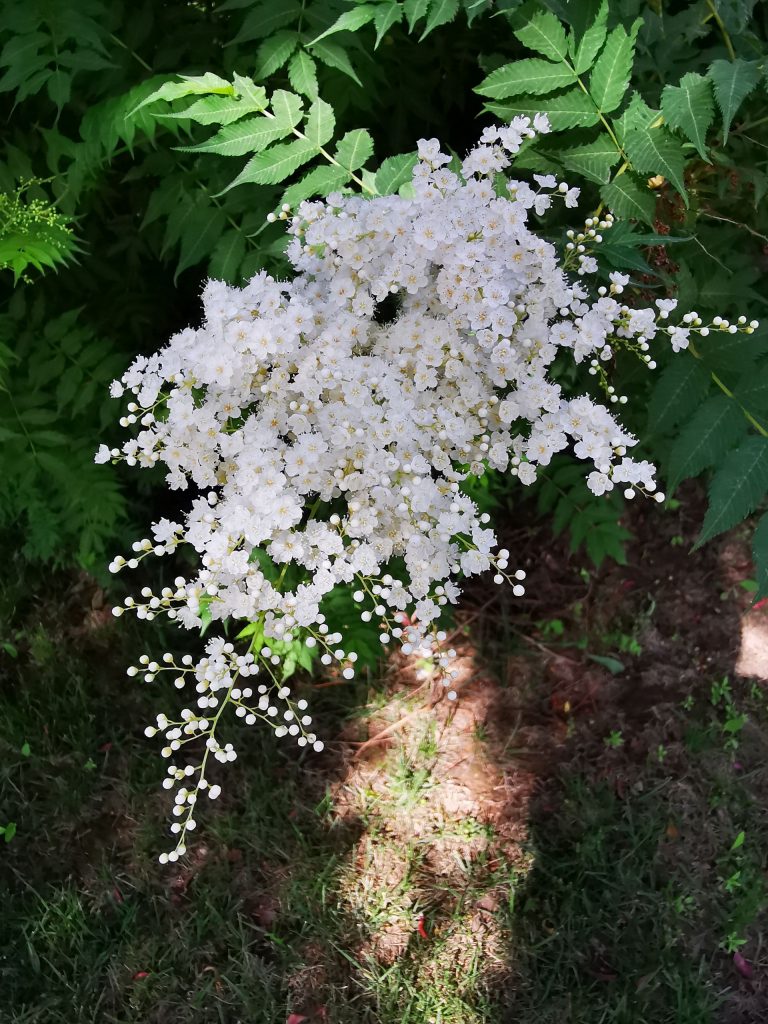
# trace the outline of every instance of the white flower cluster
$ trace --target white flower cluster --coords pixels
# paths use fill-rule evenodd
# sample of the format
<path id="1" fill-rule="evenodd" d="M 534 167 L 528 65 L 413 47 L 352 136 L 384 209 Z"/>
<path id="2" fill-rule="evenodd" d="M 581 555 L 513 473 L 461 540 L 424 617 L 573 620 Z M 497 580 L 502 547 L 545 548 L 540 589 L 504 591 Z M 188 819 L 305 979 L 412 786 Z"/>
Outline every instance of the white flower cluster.
<path id="1" fill-rule="evenodd" d="M 694 313 L 678 329 L 660 326 L 673 304 L 659 301 L 656 308 L 628 308 L 617 299 L 628 279 L 614 274 L 611 287 L 592 298 L 578 276 L 595 268 L 588 249 L 613 222 L 609 215 L 571 237 L 565 260 L 529 226 L 530 214 L 542 215 L 558 199 L 573 207 L 579 192 L 549 176 L 535 176 L 536 187 L 502 177 L 523 140 L 549 127 L 542 117 L 488 130 L 456 170 L 435 140 L 422 142 L 408 194 L 370 198 L 337 194 L 301 206 L 289 225 L 294 279 L 282 283 L 261 272 L 242 289 L 211 280 L 204 289 L 204 326 L 183 331 L 155 356 L 138 358 L 111 392 L 133 394 L 122 424 L 137 430 L 120 450 L 101 447 L 96 460 L 124 459 L 130 466 L 166 465 L 171 489 L 197 489 L 179 523 L 161 520 L 128 559 L 117 557 L 110 568 L 134 567 L 147 554 L 168 555 L 181 543 L 193 546 L 203 566 L 193 579 L 180 578 L 156 596 L 146 587 L 139 601 L 128 597 L 116 615 L 133 608 L 141 618 L 164 613 L 189 629 L 232 618 L 258 624 L 258 638 L 243 656 L 222 639 L 213 639 L 200 663 L 160 666 L 145 656 L 140 671 L 150 680 L 167 667 L 181 688 L 188 677 L 196 682 L 197 710 L 185 709 L 177 722 L 158 717 L 168 759 L 185 743 L 205 737 L 203 759 L 169 769 L 166 785 L 196 779 L 176 792 L 174 832 L 180 838 L 166 861 L 181 854 L 199 792 L 218 793 L 207 781 L 207 759 L 230 760 L 235 752 L 219 746 L 215 727 L 227 705 L 248 723 L 263 719 L 302 744 L 321 748 L 301 701 L 294 702 L 278 671 L 285 644 L 304 643 L 351 678 L 356 657 L 326 623 L 320 604 L 336 586 L 349 585 L 364 621 L 377 622 L 381 643 L 398 640 L 405 652 L 432 653 L 452 698 L 450 658 L 437 623 L 444 605 L 457 601 L 461 579 L 493 568 L 496 583 L 508 579 L 519 596 L 525 572 L 508 569 L 509 556 L 461 484 L 489 467 L 514 474 L 527 486 L 556 453 L 569 448 L 592 467 L 587 481 L 597 495 L 623 484 L 627 494 L 655 492 L 654 468 L 625 454 L 636 442 L 603 406 L 587 396 L 567 397 L 548 372 L 562 354 L 604 377 L 601 365 L 622 347 L 650 364 L 649 342 L 664 329 L 678 349 L 701 323 Z M 242 684 L 257 673 L 265 680 L 255 689 Z"/>

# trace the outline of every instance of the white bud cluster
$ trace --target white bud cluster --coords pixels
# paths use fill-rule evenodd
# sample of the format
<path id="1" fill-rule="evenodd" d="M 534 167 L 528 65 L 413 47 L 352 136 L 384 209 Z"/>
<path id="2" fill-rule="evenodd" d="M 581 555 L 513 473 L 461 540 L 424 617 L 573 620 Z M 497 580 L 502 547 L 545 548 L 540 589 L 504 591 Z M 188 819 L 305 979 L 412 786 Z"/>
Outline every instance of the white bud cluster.
<path id="1" fill-rule="evenodd" d="M 436 140 L 423 141 L 407 194 L 368 199 L 338 194 L 279 213 L 293 237 L 287 251 L 296 275 L 284 283 L 260 272 L 241 289 L 211 280 L 204 289 L 204 326 L 184 330 L 156 355 L 139 357 L 112 389 L 112 395 L 133 394 L 125 424 L 134 434 L 119 450 L 100 447 L 97 462 L 120 458 L 143 467 L 164 463 L 170 489 L 198 488 L 180 522 L 159 521 L 130 558 L 115 557 L 110 568 L 134 567 L 145 554 L 168 554 L 183 542 L 197 551 L 202 568 L 192 580 L 181 576 L 155 596 L 149 587 L 114 610 L 150 619 L 162 613 L 191 629 L 230 618 L 257 624 L 262 638 L 244 657 L 219 637 L 198 665 L 148 662 L 132 670 L 151 680 L 167 668 L 179 688 L 195 681 L 198 707 L 180 722 L 158 721 L 168 758 L 186 742 L 205 737 L 204 760 L 170 772 L 171 783 L 192 773 L 198 786 L 180 791 L 180 852 L 198 792 L 207 786 L 206 760 L 229 761 L 233 751 L 217 746 L 215 726 L 226 705 L 249 724 L 259 718 L 303 745 L 322 746 L 306 728 L 311 721 L 276 674 L 286 642 L 304 644 L 350 679 L 357 659 L 325 621 L 320 602 L 339 585 L 350 586 L 362 620 L 376 625 L 382 645 L 399 644 L 405 653 L 430 653 L 453 699 L 452 651 L 443 651 L 438 621 L 444 606 L 459 599 L 461 579 L 493 568 L 495 582 L 509 581 L 516 595 L 523 596 L 523 570 L 509 570 L 509 551 L 499 549 L 488 518 L 462 490 L 462 480 L 491 468 L 508 471 L 528 486 L 556 452 L 569 448 L 593 467 L 586 480 L 597 495 L 620 485 L 654 494 L 654 467 L 626 456 L 636 441 L 603 406 L 586 395 L 568 396 L 548 372 L 561 353 L 601 374 L 617 348 L 634 350 L 652 367 L 646 351 L 674 303 L 659 299 L 655 308 L 628 308 L 618 300 L 629 279 L 618 273 L 591 298 L 582 278 L 597 267 L 589 249 L 613 223 L 610 214 L 587 220 L 584 232 L 569 232 L 565 260 L 528 225 L 531 213 L 543 215 L 556 199 L 575 207 L 578 191 L 548 175 L 511 183 L 503 196 L 496 183 L 525 139 L 549 127 L 541 115 L 486 130 L 456 173 Z M 665 328 L 677 349 L 700 324 L 695 314 L 678 328 Z M 259 672 L 267 677 L 254 693 L 239 681 Z M 264 555 L 279 574 L 262 571 Z M 625 402 L 610 389 L 610 403 Z"/>

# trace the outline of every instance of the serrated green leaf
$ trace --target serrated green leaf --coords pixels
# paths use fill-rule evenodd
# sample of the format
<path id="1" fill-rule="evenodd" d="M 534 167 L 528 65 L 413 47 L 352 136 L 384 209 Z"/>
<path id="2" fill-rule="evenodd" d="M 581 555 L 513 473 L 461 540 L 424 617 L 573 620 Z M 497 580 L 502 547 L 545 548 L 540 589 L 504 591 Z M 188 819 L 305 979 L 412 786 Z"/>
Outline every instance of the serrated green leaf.
<path id="1" fill-rule="evenodd" d="M 332 138 L 335 127 L 335 115 L 332 107 L 322 99 L 318 99 L 311 105 L 305 125 L 304 133 L 307 139 L 318 149 Z"/>
<path id="2" fill-rule="evenodd" d="M 46 88 L 50 98 L 59 110 L 68 102 L 71 94 L 71 90 L 72 78 L 70 74 L 60 69 L 55 69 L 47 80 Z"/>
<path id="3" fill-rule="evenodd" d="M 186 221 L 180 240 L 180 254 L 174 277 L 174 281 L 182 271 L 202 261 L 211 251 L 226 226 L 226 216 L 223 210 L 216 206 L 201 203 L 195 209 L 192 216 Z"/>
<path id="4" fill-rule="evenodd" d="M 267 107 L 266 92 L 263 86 L 255 84 L 250 77 L 242 76 L 235 72 L 233 76 L 233 81 L 235 86 L 236 94 L 240 97 L 242 102 L 246 102 L 256 110 L 263 110 Z"/>
<path id="5" fill-rule="evenodd" d="M 260 46 L 257 52 L 257 60 L 255 77 L 261 79 L 268 78 L 286 64 L 298 45 L 298 36 L 296 32 L 289 30 L 283 30 L 265 40 Z"/>
<path id="6" fill-rule="evenodd" d="M 289 81 L 296 92 L 306 95 L 311 99 L 318 99 L 318 86 L 316 64 L 312 57 L 303 50 L 298 50 L 291 59 L 288 69 Z"/>
<path id="7" fill-rule="evenodd" d="M 716 536 L 741 522 L 756 509 L 768 490 L 768 438 L 753 436 L 746 439 L 727 459 L 718 470 L 712 482 L 709 493 L 709 505 L 700 534 L 696 542 L 696 549 Z"/>
<path id="8" fill-rule="evenodd" d="M 508 101 L 502 104 L 487 103 L 484 109 L 494 114 L 502 120 L 509 121 L 514 117 L 520 115 L 532 117 L 537 113 L 547 114 L 553 131 L 557 132 L 576 127 L 589 127 L 598 123 L 598 115 L 595 107 L 588 95 L 579 88 L 575 87 L 563 93 L 544 97 L 539 99 L 523 96 Z"/>
<path id="9" fill-rule="evenodd" d="M 530 170 L 537 173 L 545 174 L 562 175 L 562 165 L 549 155 L 546 155 L 535 147 L 529 147 L 522 148 L 520 153 L 515 156 L 515 169 L 521 169 Z"/>
<path id="10" fill-rule="evenodd" d="M 238 33 L 227 45 L 233 45 L 252 40 L 267 37 L 294 21 L 301 15 L 302 5 L 296 0 L 265 0 L 248 12 Z"/>
<path id="11" fill-rule="evenodd" d="M 653 192 L 649 190 L 643 181 L 638 179 L 630 173 L 625 173 L 618 176 L 611 182 L 601 188 L 600 194 L 603 201 L 618 217 L 625 219 L 635 219 L 653 225 L 655 214 L 656 198 Z"/>
<path id="12" fill-rule="evenodd" d="M 624 142 L 624 148 L 635 170 L 643 174 L 654 175 L 660 174 L 667 178 L 680 194 L 687 207 L 688 199 L 684 183 L 685 154 L 679 140 L 673 137 L 664 127 L 660 127 L 651 129 L 637 129 L 628 132 Z"/>
<path id="13" fill-rule="evenodd" d="M 161 100 L 170 101 L 192 95 L 210 94 L 234 95 L 234 88 L 233 84 L 209 71 L 201 76 L 180 76 L 180 81 L 165 82 L 162 86 L 148 96 L 127 115 L 132 118 L 137 112 L 149 104 Z"/>
<path id="14" fill-rule="evenodd" d="M 56 421 L 58 414 L 53 409 L 29 409 L 20 413 L 19 418 L 26 426 L 46 426 Z"/>
<path id="15" fill-rule="evenodd" d="M 246 183 L 269 184 L 273 185 L 281 183 L 302 165 L 317 155 L 317 147 L 304 138 L 293 142 L 283 144 L 279 143 L 251 158 L 241 172 L 222 192 L 226 192 L 238 185 Z"/>
<path id="16" fill-rule="evenodd" d="M 684 352 L 675 356 L 670 365 L 662 372 L 651 396 L 648 409 L 648 430 L 658 435 L 664 434 L 694 412 L 710 389 L 710 375 L 693 356 Z"/>
<path id="17" fill-rule="evenodd" d="M 374 48 L 376 50 L 389 29 L 402 20 L 403 12 L 401 5 L 393 0 L 380 5 L 377 9 L 374 18 L 374 26 L 376 30 L 376 37 Z"/>
<path id="18" fill-rule="evenodd" d="M 362 83 L 357 74 L 345 50 L 337 44 L 322 41 L 313 45 L 313 55 L 328 67 L 334 68 L 342 72 L 362 87 Z"/>
<path id="19" fill-rule="evenodd" d="M 181 151 L 197 153 L 213 153 L 230 157 L 261 151 L 273 142 L 283 138 L 290 133 L 296 122 L 302 118 L 300 113 L 294 124 L 275 118 L 269 118 L 262 116 L 251 117 L 225 127 L 204 143 L 186 147 L 173 147 Z"/>
<path id="20" fill-rule="evenodd" d="M 754 597 L 755 602 L 768 596 L 768 513 L 765 513 L 759 521 L 752 536 L 752 551 L 757 587 Z"/>
<path id="21" fill-rule="evenodd" d="M 457 13 L 459 8 L 459 0 L 432 0 L 424 30 L 418 41 L 423 41 L 428 35 L 438 27 L 453 20 Z"/>
<path id="22" fill-rule="evenodd" d="M 535 11 L 531 18 L 522 26 L 514 30 L 514 35 L 527 47 L 556 62 L 564 61 L 568 55 L 568 47 L 565 29 L 557 17 L 547 10 L 540 9 Z"/>
<path id="23" fill-rule="evenodd" d="M 381 195 L 388 195 L 396 193 L 403 184 L 412 181 L 413 170 L 419 158 L 415 152 L 410 154 L 401 154 L 387 158 L 382 163 L 376 175 L 376 190 Z"/>
<path id="24" fill-rule="evenodd" d="M 304 200 L 319 195 L 324 196 L 343 187 L 348 181 L 350 176 L 348 171 L 344 168 L 331 165 L 322 165 L 312 170 L 298 182 L 287 189 L 283 196 L 281 201 L 295 207 Z"/>
<path id="25" fill-rule="evenodd" d="M 520 60 L 502 67 L 491 73 L 474 90 L 480 94 L 496 99 L 501 99 L 522 94 L 543 95 L 576 83 L 576 78 L 572 70 L 563 64 L 556 64 L 537 58 Z"/>
<path id="26" fill-rule="evenodd" d="M 267 106 L 266 91 L 262 90 L 264 94 L 263 103 L 258 107 L 242 98 L 235 96 L 221 96 L 217 95 L 207 96 L 195 101 L 183 111 L 157 115 L 164 120 L 169 119 L 187 119 L 203 125 L 226 125 L 232 123 L 245 116 L 264 110 Z"/>
<path id="27" fill-rule="evenodd" d="M 722 115 L 724 128 L 723 137 L 724 144 L 726 143 L 733 119 L 740 105 L 757 84 L 760 78 L 760 62 L 738 58 L 734 60 L 715 60 L 708 70 L 708 76 L 713 85 L 715 98 Z"/>
<path id="28" fill-rule="evenodd" d="M 246 247 L 246 241 L 242 231 L 233 229 L 225 231 L 212 251 L 208 267 L 208 275 L 213 279 L 226 281 L 231 284 L 239 283 L 238 271 L 245 255 Z"/>
<path id="29" fill-rule="evenodd" d="M 601 4 L 595 20 L 590 26 L 586 28 L 578 42 L 571 46 L 574 70 L 580 75 L 590 69 L 605 40 L 607 33 L 607 19 L 608 7 L 607 0 L 603 0 Z"/>
<path id="30" fill-rule="evenodd" d="M 667 85 L 662 89 L 661 110 L 665 120 L 668 125 L 681 131 L 694 145 L 704 161 L 709 161 L 706 145 L 706 135 L 714 117 L 714 106 L 710 81 L 701 75 L 694 73 L 687 73 L 680 81 L 680 86 Z"/>
<path id="31" fill-rule="evenodd" d="M 431 0 L 405 0 L 403 7 L 407 22 L 409 32 L 413 32 L 416 24 L 425 17 Z"/>
<path id="32" fill-rule="evenodd" d="M 343 167 L 350 171 L 354 171 L 363 166 L 373 153 L 373 140 L 369 132 L 364 129 L 355 129 L 345 134 L 338 144 L 334 157 Z"/>
<path id="33" fill-rule="evenodd" d="M 622 25 L 616 26 L 608 36 L 605 45 L 590 74 L 589 85 L 590 94 L 597 107 L 602 113 L 611 112 L 619 106 L 628 88 L 633 64 L 635 43 L 641 22 L 636 20 L 628 33 Z"/>
<path id="34" fill-rule="evenodd" d="M 341 14 L 333 24 L 309 43 L 311 47 L 330 35 L 344 31 L 349 31 L 353 32 L 373 21 L 377 12 L 377 7 L 372 4 L 363 4 Z"/>
<path id="35" fill-rule="evenodd" d="M 669 486 L 673 491 L 682 480 L 696 476 L 704 469 L 717 463 L 736 443 L 746 431 L 747 423 L 739 406 L 731 399 L 721 394 L 708 399 L 698 410 L 682 431 L 671 451 L 669 461 Z"/>
<path id="36" fill-rule="evenodd" d="M 273 94 L 271 100 L 271 108 L 274 115 L 280 124 L 291 124 L 296 125 L 301 118 L 303 110 L 303 101 L 300 96 L 285 90 L 276 90 Z"/>
<path id="37" fill-rule="evenodd" d="M 736 399 L 746 410 L 757 418 L 768 419 L 768 367 L 763 366 L 756 370 L 747 372 L 738 380 L 733 390 Z"/>
<path id="38" fill-rule="evenodd" d="M 50 36 L 42 31 L 20 34 L 15 32 L 6 43 L 0 55 L 0 67 L 10 67 L 18 65 L 24 66 L 29 64 L 33 55 L 37 53 L 42 46 L 50 43 Z"/>
<path id="39" fill-rule="evenodd" d="M 637 92 L 633 92 L 628 105 L 619 118 L 612 119 L 613 128 L 622 146 L 628 133 L 634 130 L 649 129 L 661 118 L 659 112 L 649 107 Z"/>
<path id="40" fill-rule="evenodd" d="M 602 134 L 594 141 L 578 146 L 556 151 L 551 154 L 567 168 L 584 177 L 599 184 L 605 184 L 609 182 L 611 168 L 618 162 L 620 154 L 615 145 L 607 134 Z"/>

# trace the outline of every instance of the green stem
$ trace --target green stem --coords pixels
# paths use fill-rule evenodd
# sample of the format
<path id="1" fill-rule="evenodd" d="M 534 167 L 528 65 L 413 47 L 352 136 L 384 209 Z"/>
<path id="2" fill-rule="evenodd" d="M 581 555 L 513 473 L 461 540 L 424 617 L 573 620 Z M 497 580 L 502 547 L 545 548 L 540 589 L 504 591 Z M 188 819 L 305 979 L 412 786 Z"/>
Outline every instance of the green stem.
<path id="1" fill-rule="evenodd" d="M 109 33 L 109 38 L 119 46 L 125 50 L 146 70 L 151 73 L 153 73 L 152 67 L 148 64 L 133 50 L 129 47 L 113 33 Z"/>
<path id="2" fill-rule="evenodd" d="M 730 59 L 732 61 L 736 59 L 735 51 L 729 34 L 715 5 L 714 0 L 707 0 L 707 6 L 711 13 L 711 17 L 716 23 L 721 34 Z"/>

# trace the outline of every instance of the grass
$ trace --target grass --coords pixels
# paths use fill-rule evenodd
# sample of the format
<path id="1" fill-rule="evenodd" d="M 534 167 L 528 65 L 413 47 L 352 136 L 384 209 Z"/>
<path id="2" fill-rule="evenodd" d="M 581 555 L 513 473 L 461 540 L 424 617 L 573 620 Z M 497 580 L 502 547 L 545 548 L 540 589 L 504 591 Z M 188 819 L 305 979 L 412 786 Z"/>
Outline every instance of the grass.
<path id="1" fill-rule="evenodd" d="M 156 864 L 165 804 L 157 788 L 159 765 L 141 730 L 158 700 L 151 687 L 123 684 L 134 638 L 122 623 L 82 628 L 82 596 L 63 582 L 51 591 L 5 596 L 1 604 L 4 648 L 0 694 L 0 826 L 14 821 L 17 833 L 3 845 L 0 952 L 0 1017 L 11 1024 L 280 1024 L 295 1012 L 312 1024 L 525 1024 L 613 1022 L 617 1024 L 717 1024 L 725 989 L 740 983 L 731 966 L 734 950 L 753 958 L 765 920 L 764 854 L 768 825 L 758 790 L 765 713 L 762 692 L 721 680 L 671 715 L 665 735 L 624 732 L 622 746 L 605 745 L 603 730 L 514 813 L 495 821 L 479 797 L 474 810 L 450 802 L 467 782 L 444 752 L 447 721 L 416 718 L 368 763 L 295 758 L 266 736 L 254 739 L 233 768 L 231 784 L 205 822 L 187 861 L 170 870 Z M 519 770 L 486 724 L 466 723 L 460 742 L 506 771 Z M 349 711 L 324 690 L 329 728 Z M 379 689 L 368 711 L 378 715 L 388 705 Z"/>

